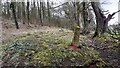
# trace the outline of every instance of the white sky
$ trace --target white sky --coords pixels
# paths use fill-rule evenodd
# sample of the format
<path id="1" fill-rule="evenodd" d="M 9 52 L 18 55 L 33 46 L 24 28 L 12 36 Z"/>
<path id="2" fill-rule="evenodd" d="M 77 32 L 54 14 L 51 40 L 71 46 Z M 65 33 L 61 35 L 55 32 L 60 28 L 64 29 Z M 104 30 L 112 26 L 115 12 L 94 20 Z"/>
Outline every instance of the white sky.
<path id="1" fill-rule="evenodd" d="M 104 4 L 102 6 L 104 10 L 109 10 L 110 13 L 112 13 L 118 11 L 118 2 L 119 2 L 119 0 L 100 0 L 101 2 L 105 2 L 109 4 Z M 58 5 L 64 3 L 65 1 L 70 1 L 70 0 L 48 0 L 53 2 L 53 1 L 56 2 L 56 5 Z M 116 17 L 109 22 L 109 25 L 114 24 L 115 22 L 118 22 L 118 14 L 115 15 L 114 17 Z M 2 1 L 6 1 L 6 0 L 2 0 Z M 46 0 L 42 0 L 42 1 L 46 1 Z M 23 1 L 23 0 L 20 0 Z M 9 0 L 8 1 L 9 1 Z M 79 0 L 78 0 L 79 1 Z M 109 3 L 108 2 L 109 2 Z"/>
<path id="2" fill-rule="evenodd" d="M 119 0 L 99 0 L 102 2 L 106 2 L 108 4 L 103 4 L 102 6 L 104 10 L 109 10 L 109 11 L 112 15 L 112 13 L 118 11 L 118 4 Z M 118 22 L 118 13 L 114 16 L 115 18 L 110 21 L 109 24 L 109 25 L 114 24 L 117 22 Z M 54 0 L 55 1 L 57 5 L 58 5 L 64 2 L 66 0 Z M 50 1 L 54 1 L 52 0 L 50 0 Z M 68 1 L 69 1 L 70 0 L 68 0 Z"/>
<path id="3" fill-rule="evenodd" d="M 105 1 L 109 4 L 106 4 L 102 5 L 103 9 L 106 10 L 110 10 L 108 11 L 112 14 L 114 12 L 118 11 L 118 4 L 119 0 L 101 0 L 103 3 Z M 109 25 L 114 24 L 117 22 L 118 22 L 118 13 L 114 16 L 115 18 L 110 21 L 109 24 Z"/>

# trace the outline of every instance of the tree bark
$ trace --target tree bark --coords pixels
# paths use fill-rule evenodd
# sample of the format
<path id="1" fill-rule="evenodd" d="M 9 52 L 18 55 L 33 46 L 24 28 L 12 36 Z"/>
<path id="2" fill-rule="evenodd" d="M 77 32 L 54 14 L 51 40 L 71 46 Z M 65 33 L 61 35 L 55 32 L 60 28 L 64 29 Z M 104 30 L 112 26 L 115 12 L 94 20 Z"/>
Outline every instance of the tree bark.
<path id="1" fill-rule="evenodd" d="M 72 44 L 77 45 L 79 44 L 79 40 L 80 32 L 80 28 L 75 28 L 74 35 L 72 42 Z"/>
<path id="2" fill-rule="evenodd" d="M 96 20 L 96 28 L 93 38 L 99 36 L 103 35 L 106 31 L 108 26 L 108 23 L 116 13 L 120 12 L 120 10 L 118 10 L 118 11 L 108 15 L 107 17 L 103 14 L 100 8 L 99 3 L 100 2 L 91 2 L 91 4 L 93 8 L 94 14 L 95 12 Z"/>
<path id="3" fill-rule="evenodd" d="M 26 3 L 22 2 L 22 20 L 23 24 L 25 24 L 26 16 L 25 8 L 25 4 Z"/>
<path id="4" fill-rule="evenodd" d="M 16 3 L 12 2 L 10 6 L 11 6 L 12 12 L 14 17 L 16 28 L 19 29 L 19 27 L 16 16 L 15 5 L 14 4 Z"/>
<path id="5" fill-rule="evenodd" d="M 38 12 L 41 24 L 42 26 L 42 13 L 41 10 L 42 12 L 41 8 L 42 9 L 41 5 L 42 7 L 42 3 L 41 1 L 39 5 L 39 2 L 37 2 L 38 8 Z"/>
<path id="6" fill-rule="evenodd" d="M 43 15 L 43 20 L 46 16 L 46 12 L 45 10 L 46 6 L 45 8 L 45 2 L 41 2 L 41 6 Z"/>
<path id="7" fill-rule="evenodd" d="M 10 19 L 10 4 L 11 3 L 7 2 L 7 18 Z"/>
<path id="8" fill-rule="evenodd" d="M 84 21 L 83 25 L 83 29 L 82 34 L 84 34 L 84 35 L 89 33 L 88 29 L 89 23 L 90 25 L 90 20 L 87 19 L 89 19 L 88 16 L 88 9 L 87 5 L 88 7 L 87 2 L 83 2 L 82 5 L 82 9 L 83 7 L 82 11 L 83 23 Z"/>
<path id="9" fill-rule="evenodd" d="M 50 9 L 49 0 L 47 0 L 47 6 L 48 18 L 50 24 L 50 12 L 49 7 Z"/>
<path id="10" fill-rule="evenodd" d="M 93 8 L 94 14 L 95 12 L 96 20 L 96 29 L 93 37 L 100 36 L 101 36 L 102 33 L 101 33 L 103 29 L 104 21 L 105 17 L 102 13 L 100 8 L 99 7 L 99 2 L 91 2 L 91 4 Z"/>
<path id="11" fill-rule="evenodd" d="M 72 45 L 73 44 L 77 46 L 79 43 L 80 30 L 80 19 L 79 21 L 80 15 L 80 7 L 79 2 L 76 2 L 75 6 L 76 4 L 76 10 L 77 14 L 76 15 L 76 19 L 77 21 L 76 22 L 77 26 L 75 26 L 74 36 L 72 41 Z"/>
<path id="12" fill-rule="evenodd" d="M 29 0 L 27 0 L 27 15 L 28 23 L 28 27 L 30 25 L 30 21 L 28 20 L 30 20 L 29 13 L 29 4 L 30 6 Z"/>

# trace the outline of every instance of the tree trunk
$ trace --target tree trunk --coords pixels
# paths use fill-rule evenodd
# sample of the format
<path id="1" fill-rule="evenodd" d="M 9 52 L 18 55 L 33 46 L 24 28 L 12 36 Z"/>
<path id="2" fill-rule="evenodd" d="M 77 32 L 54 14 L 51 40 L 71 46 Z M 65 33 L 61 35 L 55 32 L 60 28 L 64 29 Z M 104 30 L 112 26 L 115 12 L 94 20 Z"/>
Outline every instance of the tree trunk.
<path id="1" fill-rule="evenodd" d="M 11 3 L 7 2 L 7 18 L 10 19 L 10 4 Z"/>
<path id="2" fill-rule="evenodd" d="M 77 14 L 76 15 L 76 19 L 77 21 L 76 22 L 77 26 L 75 26 L 74 36 L 72 41 L 72 45 L 73 44 L 77 46 L 79 43 L 80 30 L 80 19 L 79 21 L 80 16 L 80 12 L 78 11 L 80 11 L 80 7 L 79 2 L 76 2 L 76 10 Z"/>
<path id="3" fill-rule="evenodd" d="M 27 0 L 27 16 L 28 22 L 28 26 L 30 26 L 30 24 L 29 19 L 30 21 L 29 12 L 29 4 L 30 6 L 29 0 Z"/>
<path id="4" fill-rule="evenodd" d="M 50 12 L 49 7 L 50 9 L 49 0 L 47 0 L 47 6 L 48 18 L 50 24 Z"/>
<path id="5" fill-rule="evenodd" d="M 13 14 L 15 22 L 16 28 L 19 29 L 19 26 L 17 21 L 15 8 L 14 3 L 13 1 L 11 4 L 11 7 Z"/>
<path id="6" fill-rule="evenodd" d="M 74 35 L 72 42 L 72 44 L 77 45 L 79 44 L 79 40 L 80 32 L 80 28 L 78 27 L 79 28 L 75 28 Z"/>
<path id="7" fill-rule="evenodd" d="M 96 16 L 96 29 L 93 37 L 100 36 L 101 36 L 102 33 L 101 33 L 103 29 L 104 21 L 105 16 L 103 15 L 99 7 L 99 2 L 91 2 L 91 4 L 93 8 L 93 10 Z"/>
<path id="8" fill-rule="evenodd" d="M 93 10 L 96 16 L 96 24 L 97 24 L 95 33 L 94 34 L 93 38 L 97 36 L 101 36 L 102 35 L 106 32 L 108 25 L 108 23 L 116 13 L 120 12 L 120 10 L 118 10 L 118 11 L 108 15 L 107 17 L 103 14 L 99 6 L 99 2 L 91 2 L 91 4 L 93 8 Z"/>
<path id="9" fill-rule="evenodd" d="M 45 8 L 45 2 L 41 2 L 41 6 L 42 14 L 43 19 L 47 16 L 44 14 L 46 14 L 45 10 L 46 6 Z"/>
<path id="10" fill-rule="evenodd" d="M 22 20 L 23 24 L 25 24 L 26 16 L 25 8 L 25 4 L 26 3 L 22 2 Z"/>
<path id="11" fill-rule="evenodd" d="M 42 7 L 40 6 L 42 6 L 42 2 L 41 1 L 39 5 L 39 2 L 37 2 L 38 8 L 38 12 L 41 24 L 42 26 L 42 12 L 41 11 Z"/>
<path id="12" fill-rule="evenodd" d="M 19 2 L 16 2 L 17 6 L 16 5 L 17 13 L 16 11 L 17 15 L 17 19 L 20 20 L 21 20 L 21 6 Z"/>
<path id="13" fill-rule="evenodd" d="M 88 20 L 88 9 L 87 5 L 88 7 L 87 2 L 83 2 L 82 5 L 83 5 L 82 8 L 83 8 L 82 13 L 83 20 L 84 24 L 83 25 L 83 29 L 82 34 L 86 34 L 89 33 L 88 29 L 89 23 L 90 25 L 90 20 Z"/>
<path id="14" fill-rule="evenodd" d="M 30 9 L 31 7 L 30 14 L 30 21 L 32 24 L 35 23 L 37 24 L 37 12 L 38 14 L 37 9 L 36 3 L 38 2 L 31 2 L 31 4 Z"/>

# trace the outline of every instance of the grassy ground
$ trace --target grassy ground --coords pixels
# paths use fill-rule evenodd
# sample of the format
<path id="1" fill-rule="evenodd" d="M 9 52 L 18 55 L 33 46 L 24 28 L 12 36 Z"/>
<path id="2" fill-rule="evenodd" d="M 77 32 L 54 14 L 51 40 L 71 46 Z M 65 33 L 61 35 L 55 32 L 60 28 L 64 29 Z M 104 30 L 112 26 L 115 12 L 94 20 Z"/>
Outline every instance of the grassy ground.
<path id="1" fill-rule="evenodd" d="M 99 57 L 99 52 L 96 51 L 91 48 L 90 48 L 86 45 L 80 44 L 80 46 L 82 46 L 80 52 L 75 52 L 69 49 L 69 46 L 72 40 L 73 34 L 73 32 L 69 30 L 57 28 L 52 28 L 52 30 L 49 29 L 47 32 L 47 30 L 36 33 L 29 33 L 29 31 L 26 35 L 17 37 L 17 38 L 10 42 L 2 46 L 1 45 L 2 50 L 3 51 L 1 51 L 3 55 L 2 54 L 1 58 L 3 61 L 3 65 L 14 65 L 18 66 L 25 65 L 36 65 L 51 66 L 56 66 L 60 65 L 67 66 L 81 66 L 94 60 L 100 60 L 102 64 L 98 63 L 99 66 L 102 65 L 104 66 L 105 64 L 103 60 Z M 85 39 L 84 35 L 79 38 L 81 39 L 80 43 L 81 43 L 82 39 Z"/>
<path id="2" fill-rule="evenodd" d="M 1 60 L 0 64 L 5 65 L 14 65 L 18 66 L 25 65 L 31 65 L 55 66 L 62 65 L 66 66 L 75 65 L 79 66 L 83 66 L 94 60 L 99 60 L 102 62 L 97 64 L 99 67 L 103 68 L 105 68 L 101 66 L 110 65 L 111 65 L 115 68 L 119 68 L 120 67 L 119 60 L 119 50 L 120 50 L 118 45 L 120 44 L 118 40 L 115 40 L 110 37 L 107 34 L 106 37 L 96 38 L 92 39 L 91 36 L 84 35 L 86 36 L 80 35 L 79 47 L 80 46 L 82 46 L 80 52 L 76 52 L 72 51 L 69 49 L 69 44 L 70 46 L 73 36 L 73 32 L 70 30 L 58 28 L 52 27 L 43 26 L 39 26 L 35 28 L 23 28 L 18 30 L 13 28 L 5 29 L 3 31 L 3 45 L 1 45 L 0 57 L 2 61 Z"/>

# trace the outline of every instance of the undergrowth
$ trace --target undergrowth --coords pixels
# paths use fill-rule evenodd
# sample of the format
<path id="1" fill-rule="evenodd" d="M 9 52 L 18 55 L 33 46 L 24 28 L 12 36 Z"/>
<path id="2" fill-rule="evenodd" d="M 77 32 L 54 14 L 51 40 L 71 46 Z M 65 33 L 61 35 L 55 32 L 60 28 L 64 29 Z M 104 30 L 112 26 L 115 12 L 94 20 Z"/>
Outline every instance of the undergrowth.
<path id="1" fill-rule="evenodd" d="M 76 52 L 69 50 L 69 46 L 71 42 L 72 38 L 72 37 L 69 36 L 68 33 L 61 33 L 57 34 L 45 33 L 47 34 L 42 33 L 40 34 L 31 34 L 27 36 L 20 37 L 13 41 L 7 44 L 0 47 L 1 49 L 1 54 L 2 52 L 1 58 L 3 62 L 3 65 L 13 65 L 17 67 L 18 66 L 32 65 L 35 66 L 35 65 L 38 66 L 83 66 L 94 60 L 98 60 L 101 62 L 96 65 L 101 68 L 107 64 L 99 57 L 99 52 L 96 51 L 86 46 L 82 46 L 80 52 Z M 66 35 L 63 35 L 64 34 Z"/>

